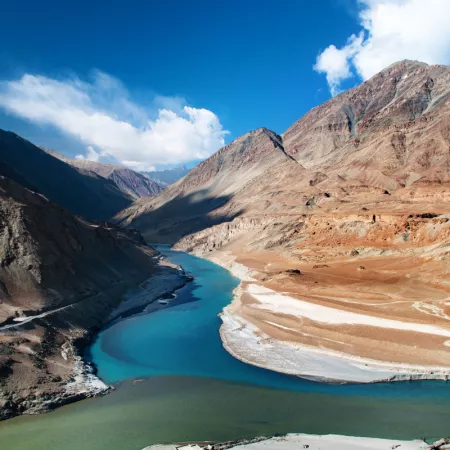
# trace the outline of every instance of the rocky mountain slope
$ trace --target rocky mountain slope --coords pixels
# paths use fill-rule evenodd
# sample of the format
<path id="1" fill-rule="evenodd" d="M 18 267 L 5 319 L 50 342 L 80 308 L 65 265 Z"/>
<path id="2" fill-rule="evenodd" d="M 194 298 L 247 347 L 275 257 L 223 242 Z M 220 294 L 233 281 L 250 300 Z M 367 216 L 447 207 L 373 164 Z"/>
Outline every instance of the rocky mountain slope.
<path id="1" fill-rule="evenodd" d="M 160 196 L 153 201 L 138 202 L 120 214 L 120 218 L 137 225 L 154 240 L 159 237 L 149 233 L 165 216 L 175 223 L 179 233 L 191 233 L 179 224 L 179 218 L 158 209 L 162 204 L 168 212 L 168 202 L 195 194 L 195 198 L 188 201 L 189 206 L 178 212 L 184 223 L 187 217 L 200 216 L 194 210 L 203 197 L 213 204 L 207 208 L 209 216 L 241 214 L 241 210 L 272 211 L 308 212 L 313 205 L 338 199 L 341 205 L 352 201 L 356 191 L 368 190 L 374 193 L 387 191 L 386 195 L 408 187 L 448 182 L 449 160 L 450 71 L 448 67 L 427 65 L 405 60 L 388 68 L 364 84 L 345 93 L 314 109 L 288 129 L 281 137 L 266 129 L 260 129 L 239 138 L 196 167 L 184 178 L 170 187 Z M 223 205 L 217 210 L 217 200 L 222 196 Z"/>
<path id="2" fill-rule="evenodd" d="M 411 61 L 403 61 L 389 67 L 359 87 L 352 89 L 317 107 L 295 123 L 283 134 L 283 141 L 286 151 L 309 170 L 316 168 L 329 175 L 355 179 L 372 186 L 393 190 L 410 185 L 419 180 L 433 182 L 448 182 L 449 154 L 448 150 L 449 138 L 448 120 L 450 93 L 449 89 L 450 72 L 447 66 L 433 66 Z"/>
<path id="3" fill-rule="evenodd" d="M 177 268 L 164 267 L 153 258 L 157 252 L 144 245 L 143 237 L 137 231 L 90 223 L 78 218 L 41 196 L 4 177 L 0 177 L 0 303 L 0 419 L 23 413 L 31 413 L 50 409 L 56 405 L 102 392 L 108 388 L 91 375 L 79 355 L 79 350 L 107 320 L 120 303 L 125 292 L 150 277 L 161 285 L 157 291 L 152 287 L 146 294 L 146 302 L 152 301 L 153 296 L 183 285 L 186 281 Z M 129 301 L 130 307 L 140 306 Z"/>
<path id="4" fill-rule="evenodd" d="M 123 166 L 107 164 L 85 160 L 73 160 L 53 150 L 43 148 L 47 153 L 84 172 L 87 171 L 93 172 L 98 175 L 113 182 L 121 191 L 135 199 L 143 197 L 152 197 L 160 193 L 166 187 L 165 183 L 156 181 L 151 179 L 145 175 Z"/>
<path id="5" fill-rule="evenodd" d="M 60 205 L 74 214 L 79 214 L 90 220 L 106 220 L 122 209 L 132 203 L 133 198 L 121 192 L 113 182 L 100 177 L 92 172 L 78 170 L 51 156 L 36 146 L 13 133 L 0 130 L 0 174 L 16 181 L 29 189 L 42 194 L 52 201 Z"/>
<path id="6" fill-rule="evenodd" d="M 169 187 L 157 197 L 150 201 L 142 200 L 122 212 L 118 217 L 124 223 L 138 228 L 154 242 L 174 242 L 181 237 L 225 221 L 230 221 L 242 213 L 243 208 L 265 208 L 260 204 L 265 202 L 260 191 L 269 180 L 276 182 L 278 176 L 289 173 L 293 176 L 300 176 L 304 171 L 303 167 L 285 153 L 280 136 L 267 129 L 261 128 L 240 137 L 194 168 L 185 177 Z M 252 189 L 258 195 L 244 198 L 240 196 L 236 199 L 237 193 Z"/>
<path id="7" fill-rule="evenodd" d="M 119 223 L 139 228 L 148 240 L 175 243 L 177 247 L 208 257 L 233 270 L 243 281 L 232 305 L 224 311 L 221 333 L 226 347 L 235 356 L 250 363 L 313 378 L 365 381 L 411 377 L 448 377 L 450 369 L 450 287 L 446 281 L 449 277 L 450 189 L 449 171 L 450 145 L 450 68 L 403 60 L 389 67 L 361 85 L 313 109 L 280 136 L 266 129 L 260 129 L 239 138 L 202 163 L 155 199 L 140 200 L 117 216 Z"/>

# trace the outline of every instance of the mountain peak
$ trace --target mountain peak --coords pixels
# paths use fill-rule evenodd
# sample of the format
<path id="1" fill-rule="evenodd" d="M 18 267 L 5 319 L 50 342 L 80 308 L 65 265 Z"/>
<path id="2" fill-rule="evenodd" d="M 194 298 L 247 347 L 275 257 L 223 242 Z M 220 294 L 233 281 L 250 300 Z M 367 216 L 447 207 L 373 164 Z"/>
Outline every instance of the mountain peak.
<path id="1" fill-rule="evenodd" d="M 348 155 L 359 153 L 359 157 L 354 156 L 350 161 L 356 161 L 361 165 L 366 164 L 392 172 L 407 162 L 405 150 L 396 149 L 404 155 L 394 157 L 392 149 L 397 145 L 390 142 L 391 134 L 395 131 L 400 135 L 407 133 L 413 123 L 433 114 L 440 114 L 445 117 L 446 104 L 450 96 L 450 68 L 445 66 L 432 66 L 416 61 L 404 60 L 391 65 L 362 84 L 345 92 L 312 110 L 291 126 L 282 137 L 286 152 L 306 167 L 319 166 L 332 168 L 346 160 Z M 379 147 L 374 156 L 373 151 L 369 149 L 374 136 L 385 135 L 382 151 Z M 445 142 L 438 133 L 436 142 Z M 432 151 L 424 146 L 421 151 Z M 365 153 L 361 151 L 367 147 Z"/>
<path id="2" fill-rule="evenodd" d="M 421 73 L 428 70 L 432 67 L 425 63 L 415 60 L 411 60 L 405 59 L 391 64 L 376 74 L 364 83 L 363 84 L 367 83 L 374 79 L 388 77 L 397 74 L 408 75 L 412 75 L 416 73 Z"/>
<path id="3" fill-rule="evenodd" d="M 280 138 L 280 137 L 278 134 L 271 130 L 265 127 L 260 127 L 256 129 L 255 129 L 244 135 L 242 136 L 251 135 L 255 135 L 264 134 L 271 137 L 275 137 Z"/>
<path id="4" fill-rule="evenodd" d="M 237 145 L 244 145 L 246 148 L 252 141 L 252 143 L 256 140 L 263 140 L 268 138 L 274 145 L 277 148 L 283 149 L 283 144 L 282 137 L 273 131 L 265 127 L 260 127 L 245 134 L 237 138 L 227 145 L 221 149 L 220 149 L 218 153 L 224 151 Z M 253 145 L 254 149 L 258 147 L 257 145 Z M 214 154 L 211 158 L 215 156 Z"/>
<path id="5" fill-rule="evenodd" d="M 395 68 L 421 68 L 428 67 L 430 66 L 426 63 L 420 61 L 414 60 L 405 59 L 393 63 L 381 71 L 382 72 Z"/>

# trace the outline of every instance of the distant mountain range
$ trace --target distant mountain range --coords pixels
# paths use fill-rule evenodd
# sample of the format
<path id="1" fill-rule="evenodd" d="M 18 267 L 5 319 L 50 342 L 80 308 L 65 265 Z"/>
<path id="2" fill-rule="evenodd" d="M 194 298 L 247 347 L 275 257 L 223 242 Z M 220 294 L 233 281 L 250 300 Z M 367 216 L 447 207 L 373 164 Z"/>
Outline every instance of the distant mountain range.
<path id="1" fill-rule="evenodd" d="M 361 85 L 344 93 L 313 109 L 295 123 L 281 136 L 265 128 L 260 128 L 236 139 L 190 171 L 184 179 L 169 187 L 156 198 L 134 205 L 121 213 L 120 217 L 130 216 L 124 223 L 139 227 L 152 241 L 172 239 L 194 232 L 203 220 L 229 220 L 237 214 L 257 212 L 266 214 L 296 211 L 303 213 L 311 211 L 311 207 L 331 198 L 338 198 L 345 202 L 354 200 L 351 186 L 385 191 L 391 193 L 418 183 L 425 184 L 450 182 L 449 127 L 450 73 L 447 66 L 430 66 L 416 61 L 402 61 L 386 69 Z M 184 202 L 187 208 L 180 208 L 175 204 Z M 324 197 L 323 192 L 331 193 L 329 197 Z"/>
<path id="2" fill-rule="evenodd" d="M 160 193 L 167 185 L 162 182 L 153 180 L 141 173 L 132 170 L 124 166 L 107 164 L 85 160 L 74 160 L 66 157 L 57 151 L 41 147 L 44 151 L 74 167 L 86 171 L 91 171 L 102 177 L 113 181 L 121 191 L 135 198 L 148 197 L 152 197 Z"/>
<path id="3" fill-rule="evenodd" d="M 174 183 L 186 175 L 190 170 L 184 165 L 179 167 L 157 171 L 147 172 L 142 172 L 146 175 L 151 179 L 158 182 L 164 183 L 168 185 Z"/>
<path id="4" fill-rule="evenodd" d="M 59 159 L 52 156 L 40 148 L 13 133 L 0 130 L 0 174 L 13 180 L 31 190 L 42 194 L 55 203 L 60 205 L 74 214 L 83 216 L 91 220 L 106 220 L 134 201 L 133 197 L 119 189 L 115 182 L 84 169 L 76 168 Z"/>

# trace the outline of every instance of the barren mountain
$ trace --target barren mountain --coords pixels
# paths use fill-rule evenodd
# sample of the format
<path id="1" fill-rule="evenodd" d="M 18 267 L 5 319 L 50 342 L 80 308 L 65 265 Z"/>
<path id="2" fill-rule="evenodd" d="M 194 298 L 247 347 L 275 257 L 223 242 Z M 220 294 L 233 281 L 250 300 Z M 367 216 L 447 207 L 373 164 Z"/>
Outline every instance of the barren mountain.
<path id="1" fill-rule="evenodd" d="M 50 409 L 55 405 L 96 394 L 106 389 L 105 385 L 93 378 L 79 356 L 78 349 L 105 323 L 121 301 L 125 291 L 151 276 L 151 280 L 158 280 L 159 290 L 171 290 L 185 282 L 176 268 L 162 267 L 153 257 L 157 252 L 146 246 L 140 233 L 134 230 L 125 230 L 107 225 L 92 224 L 76 217 L 39 194 L 29 191 L 8 178 L 0 177 L 0 262 L 0 419 L 26 412 L 30 413 Z M 153 288 L 144 294 L 147 304 L 157 292 Z"/>
<path id="2" fill-rule="evenodd" d="M 403 61 L 389 67 L 365 83 L 317 107 L 299 120 L 284 133 L 283 142 L 287 152 L 307 168 L 320 170 L 328 175 L 338 174 L 347 178 L 356 178 L 363 183 L 392 190 L 409 185 L 418 180 L 436 182 L 447 182 L 449 163 L 449 135 L 448 122 L 450 93 L 449 89 L 450 72 L 447 66 L 433 66 L 411 61 Z"/>
<path id="3" fill-rule="evenodd" d="M 221 222 L 228 221 L 241 214 L 243 208 L 264 208 L 265 201 L 261 193 L 269 181 L 276 182 L 278 174 L 284 177 L 289 172 L 292 176 L 302 174 L 304 170 L 293 158 L 286 154 L 281 143 L 281 137 L 269 130 L 262 128 L 240 137 L 197 166 L 182 179 L 170 186 L 157 197 L 151 200 L 140 200 L 119 215 L 120 220 L 137 227 L 154 242 L 173 242 L 185 235 L 204 229 Z M 257 194 L 256 198 L 253 194 L 243 200 L 239 193 L 249 191 Z"/>
<path id="4" fill-rule="evenodd" d="M 80 171 L 51 156 L 41 149 L 13 133 L 0 130 L 0 174 L 12 179 L 31 190 L 43 194 L 50 200 L 62 206 L 72 213 L 81 215 L 91 220 L 106 220 L 122 209 L 132 203 L 133 198 L 119 190 L 114 182 L 100 177 L 92 172 Z"/>
<path id="5" fill-rule="evenodd" d="M 82 172 L 90 171 L 104 178 L 112 181 L 122 192 L 134 198 L 148 197 L 152 197 L 160 193 L 166 187 L 165 183 L 155 181 L 140 173 L 123 166 L 107 164 L 85 160 L 73 160 L 53 150 L 43 148 L 47 153 L 78 169 Z"/>
<path id="6" fill-rule="evenodd" d="M 225 347 L 238 358 L 256 365 L 313 378 L 365 381 L 411 377 L 447 378 L 450 373 L 450 251 L 448 245 L 450 234 L 450 68 L 403 61 L 389 67 L 361 85 L 313 109 L 280 136 L 266 129 L 260 129 L 239 138 L 199 165 L 184 178 L 153 199 L 139 201 L 118 215 L 118 222 L 140 229 L 148 240 L 175 243 L 177 247 L 205 256 L 231 269 L 243 281 L 232 304 L 224 310 L 221 332 Z"/>

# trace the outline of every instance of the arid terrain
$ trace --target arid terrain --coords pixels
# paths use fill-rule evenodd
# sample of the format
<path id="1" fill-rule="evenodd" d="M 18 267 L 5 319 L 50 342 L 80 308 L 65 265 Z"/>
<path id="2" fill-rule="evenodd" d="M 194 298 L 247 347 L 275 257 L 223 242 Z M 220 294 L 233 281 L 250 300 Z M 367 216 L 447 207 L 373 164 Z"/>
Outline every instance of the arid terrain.
<path id="1" fill-rule="evenodd" d="M 236 139 L 153 198 L 140 197 L 135 175 L 124 186 L 109 177 L 111 166 L 74 167 L 11 133 L 0 132 L 0 173 L 1 258 L 0 277 L 0 418 L 43 411 L 67 402 L 104 392 L 109 388 L 97 379 L 80 356 L 80 351 L 103 325 L 134 308 L 143 306 L 189 281 L 181 269 L 162 262 L 144 241 L 165 243 L 210 259 L 227 268 L 242 281 L 222 315 L 221 338 L 226 349 L 237 358 L 251 364 L 307 378 L 341 382 L 365 382 L 427 378 L 450 379 L 450 68 L 404 61 L 387 68 L 367 82 L 310 111 L 281 136 L 263 127 Z M 130 204 L 115 216 L 113 225 L 103 220 Z M 139 292 L 127 297 L 130 288 L 140 285 Z M 54 177 L 45 176 L 45 169 L 55 173 Z M 106 199 L 99 209 L 98 199 Z"/>
<path id="2" fill-rule="evenodd" d="M 143 237 L 135 230 L 124 230 L 108 224 L 92 223 L 76 217 L 39 194 L 26 189 L 8 178 L 0 177 L 0 231 L 1 243 L 0 292 L 0 420 L 24 413 L 30 414 L 49 410 L 62 404 L 105 392 L 110 388 L 92 374 L 92 369 L 81 359 L 81 351 L 99 329 L 109 321 L 130 309 L 142 307 L 164 294 L 182 286 L 187 280 L 179 268 L 166 264 L 155 257 L 158 252 L 144 245 Z M 130 287 L 135 290 L 139 284 L 141 289 L 134 296 L 122 302 Z"/>
<path id="3" fill-rule="evenodd" d="M 252 364 L 316 379 L 365 382 L 391 379 L 428 378 L 449 379 L 450 372 L 450 68 L 404 60 L 392 65 L 363 84 L 315 108 L 291 126 L 281 137 L 264 127 L 240 137 L 192 170 L 189 174 L 153 199 L 140 199 L 117 216 L 118 223 L 139 229 L 148 241 L 173 243 L 177 247 L 211 259 L 228 268 L 242 280 L 232 304 L 224 310 L 221 334 L 225 347 L 236 357 Z"/>

